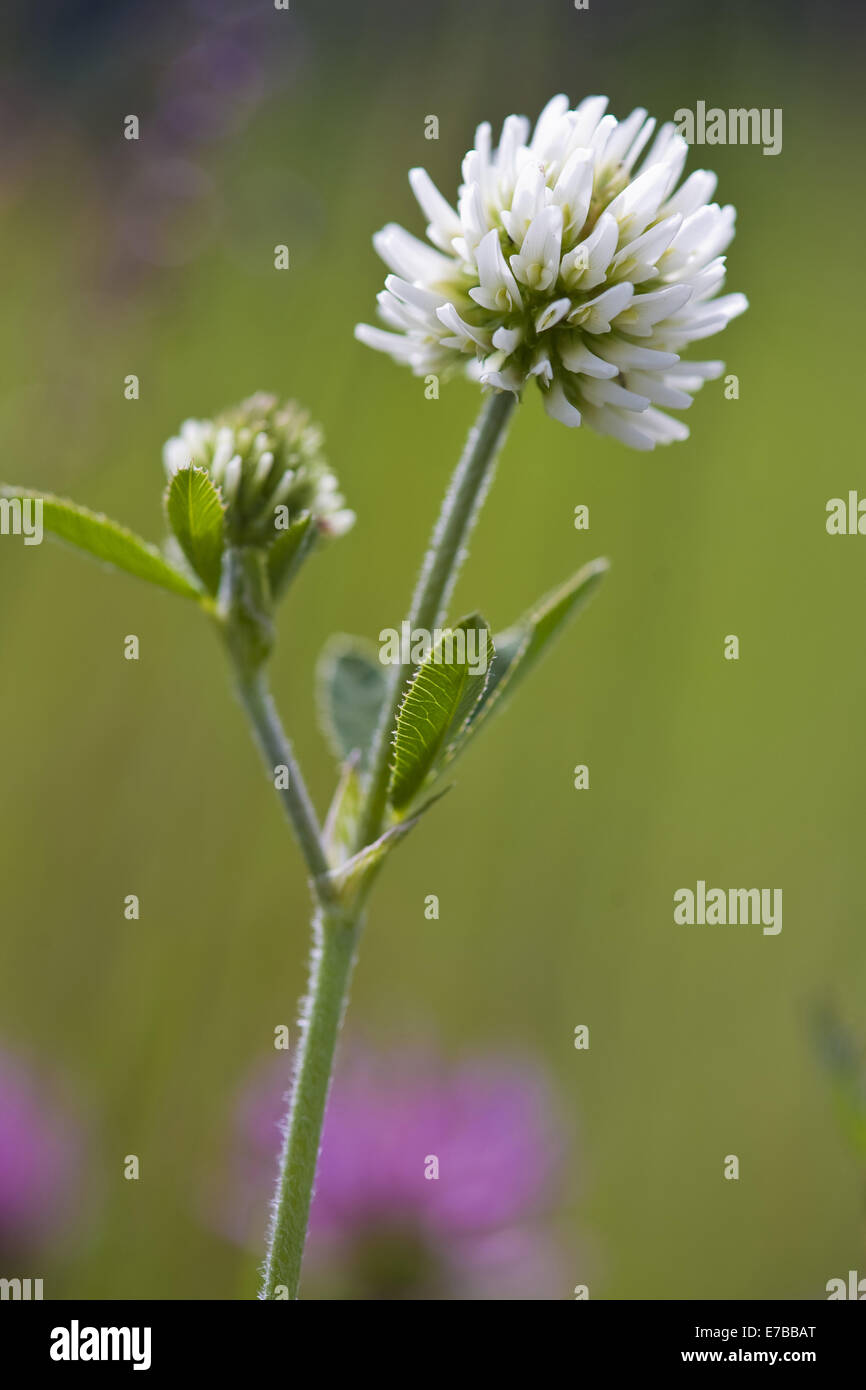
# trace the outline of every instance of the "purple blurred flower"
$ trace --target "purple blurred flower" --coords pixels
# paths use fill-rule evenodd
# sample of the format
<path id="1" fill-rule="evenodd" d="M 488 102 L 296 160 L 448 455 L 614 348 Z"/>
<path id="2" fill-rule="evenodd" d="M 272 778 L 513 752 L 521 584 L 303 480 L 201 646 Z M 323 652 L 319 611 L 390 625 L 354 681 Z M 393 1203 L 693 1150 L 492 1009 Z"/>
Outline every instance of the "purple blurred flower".
<path id="1" fill-rule="evenodd" d="M 342 1059 L 328 1108 L 310 1230 L 306 1292 L 328 1297 L 377 1298 L 554 1298 L 566 1296 L 567 1285 L 545 1222 L 565 1148 L 547 1087 L 537 1069 L 525 1063 L 477 1060 L 450 1067 L 426 1051 L 390 1054 L 357 1052 Z M 276 1072 L 270 1066 L 245 1093 L 238 1111 L 241 1213 L 232 1209 L 233 1234 L 260 1241 L 276 1167 L 285 1080 L 285 1064 Z"/>
<path id="2" fill-rule="evenodd" d="M 194 144 L 219 138 L 241 126 L 263 99 L 265 88 L 264 62 L 266 54 L 261 36 L 248 36 L 246 41 L 230 33 L 217 31 L 183 52 L 166 71 L 154 117 L 155 138 L 169 148 L 176 148 L 179 141 Z"/>
<path id="3" fill-rule="evenodd" d="M 148 268 L 169 269 L 189 264 L 203 252 L 220 230 L 227 210 L 236 217 L 248 242 L 253 242 L 256 268 L 262 259 L 260 231 L 269 209 L 258 201 L 252 213 L 244 201 L 243 168 L 216 176 L 207 168 L 213 149 L 237 135 L 268 99 L 290 84 L 304 63 L 306 49 L 302 27 L 274 25 L 274 14 L 243 4 L 210 1 L 193 7 L 179 31 L 189 42 L 164 46 L 154 89 L 132 107 L 141 120 L 140 143 L 134 144 L 118 137 L 102 170 L 113 216 L 105 222 L 115 230 L 109 250 L 101 265 L 102 284 L 111 292 L 129 293 L 146 283 Z"/>
<path id="4" fill-rule="evenodd" d="M 69 1214 L 80 1171 L 82 1145 L 80 1128 L 64 1105 L 33 1072 L 8 1053 L 0 1052 L 0 1254 L 29 1251 L 55 1235 Z"/>

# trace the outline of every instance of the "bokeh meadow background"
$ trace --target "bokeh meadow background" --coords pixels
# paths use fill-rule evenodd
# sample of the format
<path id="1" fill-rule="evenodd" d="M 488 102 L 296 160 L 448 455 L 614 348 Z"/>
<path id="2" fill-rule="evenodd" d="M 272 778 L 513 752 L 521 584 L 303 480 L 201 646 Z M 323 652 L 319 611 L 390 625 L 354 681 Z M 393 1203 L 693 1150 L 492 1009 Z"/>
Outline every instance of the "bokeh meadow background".
<path id="1" fill-rule="evenodd" d="M 5 7 L 0 200 L 2 477 L 75 497 L 157 540 L 162 534 L 160 445 L 188 415 L 208 416 L 260 388 L 299 398 L 325 426 L 329 454 L 358 525 L 306 567 L 283 610 L 273 685 L 322 812 L 335 772 L 315 717 L 313 668 L 326 636 L 398 626 L 447 476 L 477 407 L 477 389 L 458 382 L 426 401 L 422 383 L 352 340 L 353 324 L 370 319 L 383 274 L 369 237 L 391 219 L 423 232 L 405 172 L 422 163 L 451 198 L 477 121 L 538 111 L 552 93 L 606 93 L 619 117 L 641 104 L 662 120 L 694 104 L 783 108 L 783 152 L 766 158 L 758 146 L 695 148 L 687 166 L 717 169 L 720 199 L 739 208 L 727 288 L 747 292 L 752 308 L 708 348 L 740 379 L 739 400 L 711 382 L 690 410 L 691 441 L 647 456 L 550 422 L 532 390 L 519 412 L 452 609 L 481 609 L 497 629 L 598 553 L 613 563 L 598 596 L 460 767 L 457 787 L 391 861 L 374 894 L 356 975 L 341 1076 L 359 1048 L 375 1054 L 384 1096 L 416 1051 L 453 1078 L 471 1067 L 541 1078 L 558 1154 L 555 1173 L 538 1177 L 542 1221 L 559 1269 L 551 1292 L 519 1245 L 502 1248 L 516 1297 L 564 1297 L 585 1282 L 594 1298 L 823 1298 L 827 1279 L 866 1267 L 863 1160 L 840 1124 L 810 1018 L 822 1001 L 866 1045 L 866 890 L 864 858 L 866 540 L 825 534 L 826 500 L 862 487 L 862 225 L 862 19 L 831 4 L 608 0 L 422 4 L 205 0 L 139 4 L 54 2 Z M 0 1011 L 3 1086 L 0 1213 L 11 1212 L 0 1274 L 44 1277 L 46 1297 L 252 1298 L 259 1254 L 226 1219 L 249 1172 L 231 1157 L 251 1080 L 274 1066 L 273 1028 L 293 1024 L 306 970 L 307 902 L 303 873 L 232 696 L 214 634 L 185 604 L 61 549 L 0 540 L 2 781 Z M 783 888 L 784 929 L 675 927 L 671 895 L 701 878 L 714 885 Z M 346 1274 L 339 1249 L 316 1277 L 323 1297 L 381 1294 L 374 1257 Z M 530 1120 L 506 1106 L 498 1191 L 513 1179 Z M 463 1130 L 481 1149 L 483 1087 Z M 395 1143 L 414 1133 L 394 1100 Z M 458 1271 L 436 1296 L 468 1297 Z M 140 141 L 122 139 L 126 114 L 140 116 Z M 722 659 L 726 634 L 740 636 L 740 661 Z M 290 246 L 291 270 L 273 269 L 276 243 Z M 590 790 L 573 789 L 575 764 L 590 766 Z M 140 637 L 140 661 L 122 659 L 128 633 Z M 123 918 L 128 893 L 140 895 L 141 920 Z M 140 400 L 123 399 L 126 374 L 139 375 Z M 740 1157 L 739 1182 L 722 1177 L 727 1154 Z M 590 1050 L 574 1050 L 576 1025 L 590 1026 Z M 590 531 L 572 525 L 579 503 L 590 506 Z M 139 1181 L 123 1178 L 128 1154 L 140 1157 Z M 424 139 L 426 115 L 439 116 L 439 141 Z M 426 895 L 439 895 L 439 920 L 424 918 Z"/>

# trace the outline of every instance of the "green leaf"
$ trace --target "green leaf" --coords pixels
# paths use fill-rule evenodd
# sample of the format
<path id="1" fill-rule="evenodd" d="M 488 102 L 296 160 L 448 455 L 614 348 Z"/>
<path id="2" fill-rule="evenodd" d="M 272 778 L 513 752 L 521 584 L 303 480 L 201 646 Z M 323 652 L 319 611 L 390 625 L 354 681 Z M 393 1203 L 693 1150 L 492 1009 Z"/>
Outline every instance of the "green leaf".
<path id="1" fill-rule="evenodd" d="M 437 771 L 452 744 L 459 736 L 483 692 L 489 676 L 494 648 L 488 625 L 479 615 L 472 615 L 442 634 L 439 641 L 419 668 L 406 693 L 398 715 L 389 792 L 391 804 L 398 809 L 406 806 Z M 453 660 L 461 631 L 465 633 L 463 660 Z M 484 670 L 474 672 L 470 668 L 480 663 L 472 659 L 484 652 Z"/>
<path id="2" fill-rule="evenodd" d="M 431 796 L 410 816 L 390 826 L 378 839 L 344 862 L 332 876 L 337 890 L 344 902 L 354 900 L 359 893 L 366 893 L 385 858 L 407 835 L 430 808 L 450 790 L 449 786 Z"/>
<path id="3" fill-rule="evenodd" d="M 470 716 L 459 739 L 448 750 L 447 761 L 451 762 L 492 713 L 500 709 L 568 621 L 588 602 L 609 567 L 607 559 L 599 558 L 587 564 L 569 580 L 544 596 L 510 628 L 494 638 L 495 652 L 488 681 L 480 700 Z"/>
<path id="4" fill-rule="evenodd" d="M 148 581 L 179 595 L 200 600 L 203 594 L 187 578 L 170 564 L 158 549 L 116 522 L 65 499 L 32 490 L 0 485 L 0 498 L 11 500 L 42 500 L 42 527 L 59 539 L 86 552 L 95 558 L 117 569 Z"/>
<path id="5" fill-rule="evenodd" d="M 335 865 L 342 865 L 353 854 L 358 825 L 363 807 L 363 789 L 357 766 L 358 760 L 356 753 L 343 764 L 340 780 L 334 794 L 323 831 L 328 858 Z"/>
<path id="6" fill-rule="evenodd" d="M 267 549 L 267 564 L 272 595 L 276 599 L 283 595 L 315 542 L 317 534 L 315 526 L 311 525 L 313 519 L 311 513 L 304 513 L 286 529 L 278 532 L 276 538 Z"/>
<path id="7" fill-rule="evenodd" d="M 342 761 L 356 750 L 361 754 L 360 767 L 364 766 L 386 697 L 387 685 L 386 672 L 373 645 L 356 638 L 337 636 L 327 644 L 319 661 L 317 673 L 318 704 L 322 726 L 335 755 Z"/>
<path id="8" fill-rule="evenodd" d="M 212 595 L 216 595 L 219 587 L 225 538 L 225 521 L 224 508 L 218 491 L 206 471 L 197 467 L 180 468 L 172 479 L 166 492 L 165 505 L 169 524 L 192 568 Z"/>

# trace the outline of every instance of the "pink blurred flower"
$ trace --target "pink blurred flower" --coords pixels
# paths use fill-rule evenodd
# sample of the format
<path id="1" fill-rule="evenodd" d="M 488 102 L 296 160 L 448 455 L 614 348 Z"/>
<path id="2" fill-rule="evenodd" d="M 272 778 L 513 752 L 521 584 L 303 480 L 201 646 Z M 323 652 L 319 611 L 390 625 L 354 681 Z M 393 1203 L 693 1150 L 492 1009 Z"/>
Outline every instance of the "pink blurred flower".
<path id="1" fill-rule="evenodd" d="M 80 1171 L 82 1144 L 81 1129 L 66 1107 L 34 1072 L 7 1052 L 0 1052 L 0 1253 L 29 1251 L 55 1235 L 70 1213 Z"/>
<path id="2" fill-rule="evenodd" d="M 327 1116 L 309 1236 L 306 1296 L 366 1298 L 565 1298 L 568 1287 L 547 1220 L 565 1147 L 548 1088 L 538 1070 L 527 1063 L 476 1059 L 453 1067 L 427 1052 L 374 1053 L 363 1051 L 348 1054 L 338 1067 Z M 253 1242 L 260 1241 L 275 1174 L 284 1104 L 285 1066 L 267 1068 L 244 1093 L 239 1107 L 237 1189 L 228 1211 L 232 1234 Z"/>

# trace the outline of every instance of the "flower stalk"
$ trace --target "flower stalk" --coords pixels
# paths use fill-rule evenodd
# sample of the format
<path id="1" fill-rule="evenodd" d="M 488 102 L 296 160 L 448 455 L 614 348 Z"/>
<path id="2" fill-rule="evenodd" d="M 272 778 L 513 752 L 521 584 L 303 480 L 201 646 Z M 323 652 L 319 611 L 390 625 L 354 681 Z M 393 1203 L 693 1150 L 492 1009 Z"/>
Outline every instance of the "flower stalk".
<path id="1" fill-rule="evenodd" d="M 484 402 L 447 491 L 418 580 L 408 619 L 410 631 L 437 628 L 452 591 L 464 557 L 467 543 L 492 481 L 498 456 L 517 400 L 510 392 L 494 392 Z M 386 805 L 392 736 L 408 673 L 399 664 L 391 667 L 391 678 L 382 718 L 377 728 L 371 753 L 371 772 L 358 835 L 358 849 L 369 843 L 380 833 Z"/>
<path id="2" fill-rule="evenodd" d="M 291 744 L 284 732 L 264 674 L 259 671 L 251 675 L 238 672 L 236 683 L 239 699 L 252 729 L 267 769 L 273 777 L 276 768 L 286 768 L 287 776 L 276 787 L 309 872 L 311 887 L 315 900 L 324 908 L 331 906 L 335 898 L 318 819 Z"/>

